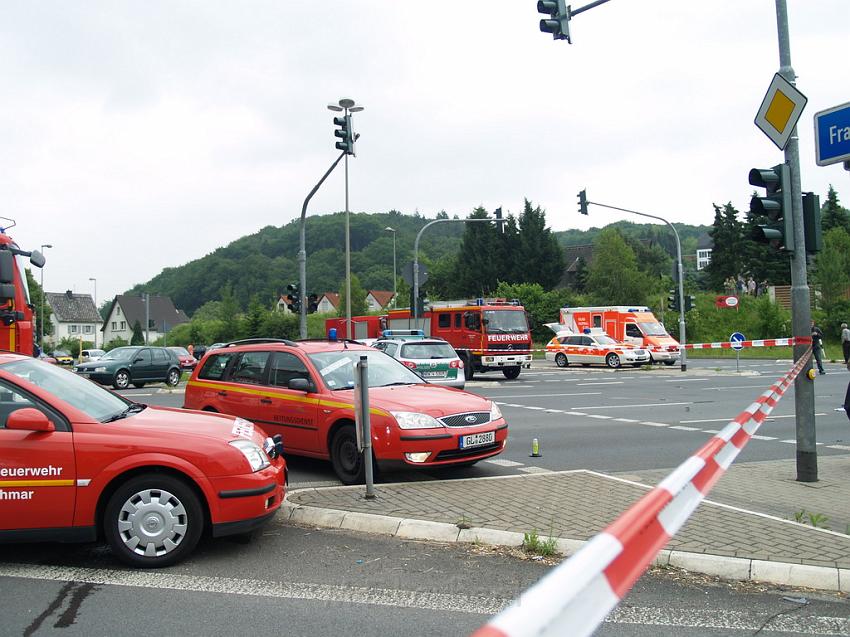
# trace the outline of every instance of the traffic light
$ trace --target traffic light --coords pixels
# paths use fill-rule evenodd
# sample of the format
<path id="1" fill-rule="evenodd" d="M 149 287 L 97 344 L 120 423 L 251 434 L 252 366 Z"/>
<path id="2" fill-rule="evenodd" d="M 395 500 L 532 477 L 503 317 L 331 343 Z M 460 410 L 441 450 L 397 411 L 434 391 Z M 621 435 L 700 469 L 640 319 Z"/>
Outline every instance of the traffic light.
<path id="1" fill-rule="evenodd" d="M 336 143 L 334 147 L 350 155 L 354 155 L 355 151 L 354 142 L 355 138 L 352 130 L 351 117 L 348 113 L 343 116 L 333 118 L 334 124 L 339 127 L 334 133 L 335 137 L 342 139 Z"/>
<path id="2" fill-rule="evenodd" d="M 791 200 L 790 170 L 787 164 L 782 163 L 770 169 L 752 168 L 749 173 L 749 184 L 766 189 L 766 196 L 752 196 L 750 204 L 750 211 L 753 215 L 766 217 L 770 223 L 757 225 L 751 233 L 751 238 L 758 242 L 771 244 L 773 246 L 790 252 L 794 252 L 794 233 Z"/>
<path id="3" fill-rule="evenodd" d="M 287 287 L 288 293 L 286 297 L 288 310 L 295 314 L 299 314 L 301 310 L 301 299 L 300 286 L 297 284 L 288 284 Z"/>
<path id="4" fill-rule="evenodd" d="M 586 196 L 586 190 L 584 189 L 578 192 L 578 196 L 579 212 L 584 215 L 588 215 L 588 208 Z"/>
<path id="5" fill-rule="evenodd" d="M 318 296 L 314 293 L 310 293 L 308 297 L 308 301 L 307 312 L 309 313 L 313 313 L 317 312 L 318 308 Z"/>
<path id="6" fill-rule="evenodd" d="M 678 291 L 675 289 L 670 289 L 667 298 L 667 306 L 668 310 L 678 312 L 680 308 L 679 302 Z"/>
<path id="7" fill-rule="evenodd" d="M 502 216 L 502 208 L 500 207 L 494 210 L 494 215 L 496 219 L 496 225 L 499 233 L 503 233 L 504 231 Z"/>
<path id="8" fill-rule="evenodd" d="M 421 317 L 424 314 L 426 306 L 429 305 L 429 301 L 426 297 L 424 289 L 420 287 L 419 292 L 419 298 L 414 301 L 414 296 L 413 289 L 410 290 L 410 302 L 411 314 L 416 308 L 416 314 Z"/>
<path id="9" fill-rule="evenodd" d="M 810 192 L 802 194 L 802 203 L 805 241 L 805 249 L 808 254 L 814 254 L 822 250 L 822 239 L 821 210 L 819 196 Z"/>
<path id="10" fill-rule="evenodd" d="M 571 43 L 569 30 L 570 12 L 570 8 L 566 5 L 565 0 L 539 0 L 537 4 L 538 13 L 547 14 L 551 17 L 548 19 L 541 19 L 539 24 L 541 32 L 552 33 L 554 39 L 564 39 Z"/>
<path id="11" fill-rule="evenodd" d="M 695 296 L 691 295 L 685 295 L 684 300 L 685 300 L 684 307 L 685 312 L 691 311 L 695 306 Z"/>

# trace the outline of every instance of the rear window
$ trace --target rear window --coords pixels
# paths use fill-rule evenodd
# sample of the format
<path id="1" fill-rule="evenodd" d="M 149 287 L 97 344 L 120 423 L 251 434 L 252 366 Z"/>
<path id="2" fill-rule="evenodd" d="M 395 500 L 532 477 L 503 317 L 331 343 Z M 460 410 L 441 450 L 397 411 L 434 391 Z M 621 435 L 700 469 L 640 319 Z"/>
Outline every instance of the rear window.
<path id="1" fill-rule="evenodd" d="M 400 357 L 406 359 L 437 359 L 454 358 L 457 356 L 453 348 L 447 343 L 409 343 L 403 345 L 401 350 Z"/>
<path id="2" fill-rule="evenodd" d="M 224 372 L 232 358 L 234 357 L 234 353 L 217 353 L 209 356 L 198 375 L 199 379 L 220 380 L 223 376 Z"/>

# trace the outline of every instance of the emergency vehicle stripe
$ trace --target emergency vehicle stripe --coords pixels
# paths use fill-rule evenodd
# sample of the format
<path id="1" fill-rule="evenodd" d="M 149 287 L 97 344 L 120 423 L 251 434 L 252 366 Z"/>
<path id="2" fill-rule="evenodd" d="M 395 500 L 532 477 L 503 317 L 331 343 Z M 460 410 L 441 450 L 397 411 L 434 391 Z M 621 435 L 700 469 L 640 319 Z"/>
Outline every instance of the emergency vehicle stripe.
<path id="1" fill-rule="evenodd" d="M 731 422 L 663 480 L 575 554 L 526 591 L 508 607 L 475 633 L 473 637 L 519 637 L 545 635 L 567 635 L 578 637 L 590 635 L 629 591 L 658 553 L 685 523 L 804 368 L 812 355 L 810 349 L 791 369 Z"/>
<path id="2" fill-rule="evenodd" d="M 0 488 L 5 487 L 26 487 L 59 486 L 75 486 L 75 480 L 0 480 Z"/>
<path id="3" fill-rule="evenodd" d="M 231 385 L 206 381 L 200 381 L 196 380 L 187 382 L 187 386 L 191 386 L 224 391 L 274 398 L 287 401 L 311 404 L 315 404 L 319 406 L 346 409 L 354 409 L 353 404 L 291 395 L 260 389 L 256 389 L 238 385 Z M 370 414 L 389 416 L 389 413 L 378 408 L 374 408 L 370 407 Z"/>

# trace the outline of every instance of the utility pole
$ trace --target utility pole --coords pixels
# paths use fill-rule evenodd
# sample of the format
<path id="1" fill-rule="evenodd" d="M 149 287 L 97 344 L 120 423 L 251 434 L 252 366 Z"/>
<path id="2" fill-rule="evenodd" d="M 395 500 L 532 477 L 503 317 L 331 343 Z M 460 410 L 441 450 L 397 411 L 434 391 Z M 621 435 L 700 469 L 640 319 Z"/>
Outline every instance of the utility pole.
<path id="1" fill-rule="evenodd" d="M 791 261 L 791 295 L 793 336 L 798 337 L 810 337 L 810 293 L 807 281 L 805 236 L 802 204 L 798 138 L 795 126 L 784 152 L 791 178 L 791 210 L 793 219 L 795 247 Z M 812 366 L 809 360 L 804 373 L 800 373 L 795 380 L 796 437 L 797 443 L 796 461 L 797 481 L 806 482 L 818 482 L 815 420 L 814 413 L 814 385 L 807 375 Z M 794 85 L 796 76 L 791 64 L 790 42 L 786 0 L 776 0 L 776 9 L 780 62 L 779 74 Z M 811 345 L 797 343 L 794 347 L 794 358 L 795 362 L 806 354 Z"/>

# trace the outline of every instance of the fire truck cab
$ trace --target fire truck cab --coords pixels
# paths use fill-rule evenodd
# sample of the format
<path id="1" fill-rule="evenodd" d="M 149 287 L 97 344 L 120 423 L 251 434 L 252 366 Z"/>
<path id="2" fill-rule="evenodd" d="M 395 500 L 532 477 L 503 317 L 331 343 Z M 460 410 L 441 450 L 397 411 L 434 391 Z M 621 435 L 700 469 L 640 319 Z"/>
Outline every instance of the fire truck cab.
<path id="1" fill-rule="evenodd" d="M 650 361 L 673 365 L 680 357 L 680 345 L 665 329 L 647 306 L 609 306 L 607 307 L 589 307 L 561 308 L 560 313 L 560 323 L 567 329 L 580 334 L 587 328 L 601 328 L 610 336 L 616 340 L 645 348 L 650 352 Z"/>
<path id="2" fill-rule="evenodd" d="M 12 222 L 9 226 L 0 227 L 0 349 L 32 356 L 34 351 L 34 314 L 25 272 L 26 256 L 33 266 L 40 268 L 44 266 L 45 258 L 37 249 L 30 252 L 21 250 L 6 233 L 7 228 L 16 225 L 13 220 L 1 217 L 0 220 Z"/>

